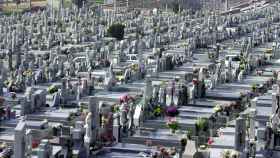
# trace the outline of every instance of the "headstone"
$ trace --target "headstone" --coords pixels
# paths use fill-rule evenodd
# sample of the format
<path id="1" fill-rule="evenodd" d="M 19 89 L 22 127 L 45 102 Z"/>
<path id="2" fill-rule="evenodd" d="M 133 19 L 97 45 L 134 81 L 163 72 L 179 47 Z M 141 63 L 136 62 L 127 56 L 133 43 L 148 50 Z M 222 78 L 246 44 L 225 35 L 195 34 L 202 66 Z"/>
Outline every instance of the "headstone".
<path id="1" fill-rule="evenodd" d="M 272 114 L 276 113 L 277 108 L 279 108 L 280 100 L 278 99 L 280 99 L 278 95 L 276 94 L 278 93 L 272 93 Z"/>
<path id="2" fill-rule="evenodd" d="M 246 132 L 246 120 L 242 117 L 240 117 L 236 119 L 235 132 L 235 142 L 234 149 L 241 152 L 244 150 L 245 146 L 246 142 L 245 144 Z"/>
<path id="3" fill-rule="evenodd" d="M 189 95 L 189 99 L 193 105 L 194 103 L 195 105 L 195 99 L 196 101 L 195 96 L 195 85 L 194 85 L 190 88 L 189 93 L 190 93 Z"/>
<path id="4" fill-rule="evenodd" d="M 39 146 L 38 153 L 38 158 L 48 158 L 52 156 L 52 150 L 48 140 L 47 139 L 43 139 L 42 141 L 41 139 L 41 142 Z"/>
<path id="5" fill-rule="evenodd" d="M 14 153 L 14 157 L 17 158 L 25 158 L 25 138 L 24 140 L 25 135 L 26 125 L 24 121 L 22 119 L 17 125 L 15 129 L 15 136 L 14 151 L 17 151 L 15 152 Z"/>
<path id="6" fill-rule="evenodd" d="M 255 123 L 256 111 L 257 113 L 256 109 L 252 108 L 250 108 L 250 115 L 249 113 L 250 117 L 250 129 L 249 138 L 253 140 L 255 140 L 255 129 L 256 131 L 255 127 Z"/>
<path id="7" fill-rule="evenodd" d="M 119 136 L 121 136 L 120 133 L 120 117 L 118 113 L 116 113 L 115 115 L 114 113 L 113 120 L 114 118 L 113 123 L 113 136 L 114 138 L 117 143 L 119 142 L 121 137 Z"/>
<path id="8" fill-rule="evenodd" d="M 184 152 L 182 156 L 182 158 L 193 158 L 198 156 L 197 151 L 198 151 L 197 148 L 196 142 L 191 140 L 188 140 L 188 142 L 185 148 Z"/>
<path id="9" fill-rule="evenodd" d="M 255 97 L 255 98 L 251 100 L 251 108 L 256 109 L 258 98 L 259 97 Z"/>
<path id="10" fill-rule="evenodd" d="M 100 126 L 99 110 L 98 99 L 95 97 L 90 97 L 89 100 L 89 111 L 91 112 L 92 126 L 91 128 L 92 132 L 92 141 L 95 142 L 97 138 L 98 130 Z"/>

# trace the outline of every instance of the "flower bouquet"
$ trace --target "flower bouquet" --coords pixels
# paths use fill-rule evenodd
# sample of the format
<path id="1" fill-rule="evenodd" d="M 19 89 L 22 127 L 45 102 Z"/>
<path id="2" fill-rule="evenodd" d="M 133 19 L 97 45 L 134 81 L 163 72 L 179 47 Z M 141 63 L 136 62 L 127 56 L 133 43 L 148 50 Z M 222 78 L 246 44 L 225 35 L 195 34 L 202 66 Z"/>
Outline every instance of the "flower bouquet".
<path id="1" fill-rule="evenodd" d="M 197 129 L 197 131 L 206 131 L 208 128 L 208 123 L 206 118 L 199 118 L 196 122 L 195 124 Z"/>
<path id="2" fill-rule="evenodd" d="M 183 138 L 179 141 L 181 142 L 181 146 L 185 147 L 187 144 L 187 138 Z"/>
<path id="3" fill-rule="evenodd" d="M 222 152 L 221 156 L 222 154 L 222 158 L 230 158 L 232 154 L 232 150 L 228 149 L 226 149 L 223 151 Z"/>
<path id="4" fill-rule="evenodd" d="M 32 76 L 33 73 L 31 69 L 30 69 L 28 70 L 27 70 L 23 72 L 23 76 Z"/>
<path id="5" fill-rule="evenodd" d="M 166 115 L 170 117 L 176 117 L 179 113 L 179 112 L 176 106 L 172 105 L 168 107 L 167 107 L 166 111 Z"/>
<path id="6" fill-rule="evenodd" d="M 114 113 L 118 113 L 120 111 L 120 107 L 117 105 L 113 105 L 112 108 L 112 112 Z"/>
<path id="7" fill-rule="evenodd" d="M 257 84 L 254 84 L 250 87 L 252 88 L 252 92 L 256 92 L 257 88 Z"/>
<path id="8" fill-rule="evenodd" d="M 197 85 L 199 81 L 197 79 L 193 79 L 192 82 L 194 85 Z"/>
<path id="9" fill-rule="evenodd" d="M 129 94 L 124 94 L 126 95 L 121 96 L 119 100 L 120 100 L 120 103 L 132 101 L 135 99 L 133 97 L 128 95 Z"/>
<path id="10" fill-rule="evenodd" d="M 222 111 L 222 107 L 220 105 L 216 105 L 214 108 L 214 112 L 217 113 Z"/>
<path id="11" fill-rule="evenodd" d="M 47 91 L 51 94 L 52 94 L 58 91 L 58 88 L 56 86 L 52 85 L 53 86 L 48 87 Z"/>
<path id="12" fill-rule="evenodd" d="M 173 134 L 177 131 L 176 130 L 180 129 L 179 128 L 179 125 L 177 121 L 175 120 L 169 120 L 167 123 L 167 127 L 170 129 Z"/>
<path id="13" fill-rule="evenodd" d="M 155 117 L 157 117 L 161 116 L 162 112 L 162 109 L 160 105 L 157 105 L 154 110 L 153 113 Z"/>

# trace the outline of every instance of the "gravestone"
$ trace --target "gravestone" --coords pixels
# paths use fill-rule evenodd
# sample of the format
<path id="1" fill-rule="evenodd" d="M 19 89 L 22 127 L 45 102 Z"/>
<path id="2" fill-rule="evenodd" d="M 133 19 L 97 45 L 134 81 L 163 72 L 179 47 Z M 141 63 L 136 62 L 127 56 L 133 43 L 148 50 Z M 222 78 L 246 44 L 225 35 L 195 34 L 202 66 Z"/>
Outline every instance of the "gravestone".
<path id="1" fill-rule="evenodd" d="M 115 140 L 115 142 L 119 143 L 117 142 L 119 142 L 121 137 L 119 136 L 121 136 L 120 129 L 121 129 L 120 126 L 120 117 L 118 113 L 116 113 L 115 115 L 114 113 L 113 120 L 114 118 L 113 123 L 113 136 Z"/>
<path id="2" fill-rule="evenodd" d="M 15 152 L 14 153 L 14 157 L 17 158 L 25 158 L 25 147 L 26 149 L 25 142 L 25 138 L 26 124 L 22 119 L 17 125 L 15 129 L 15 136 L 14 151 L 17 151 Z"/>
<path id="3" fill-rule="evenodd" d="M 41 144 L 40 142 L 38 149 L 39 147 L 38 152 L 38 158 L 48 158 L 53 156 L 52 154 L 52 150 L 51 145 L 50 145 L 48 140 L 46 139 L 41 140 Z"/>
<path id="4" fill-rule="evenodd" d="M 97 140 L 98 130 L 100 126 L 99 110 L 98 99 L 95 97 L 90 97 L 89 100 L 89 112 L 91 112 L 91 114 L 92 126 L 88 128 L 92 129 L 91 130 L 92 134 L 91 140 L 92 138 L 92 142 L 95 142 Z"/>
<path id="5" fill-rule="evenodd" d="M 236 119 L 235 132 L 235 136 L 234 149 L 241 152 L 244 150 L 245 146 L 246 142 L 245 144 L 246 132 L 246 122 L 245 118 L 241 117 L 240 117 Z"/>

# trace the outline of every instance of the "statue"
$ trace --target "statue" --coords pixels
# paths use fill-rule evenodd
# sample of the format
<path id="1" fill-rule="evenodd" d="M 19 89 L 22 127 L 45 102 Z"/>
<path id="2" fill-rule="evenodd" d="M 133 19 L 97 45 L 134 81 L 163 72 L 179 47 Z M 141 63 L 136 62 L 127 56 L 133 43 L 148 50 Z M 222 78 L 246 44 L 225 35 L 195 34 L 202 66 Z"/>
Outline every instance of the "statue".
<path id="1" fill-rule="evenodd" d="M 85 127 L 85 133 L 84 140 L 86 144 L 90 144 L 91 143 L 92 131 L 92 114 L 93 113 L 89 112 L 86 117 L 85 120 L 85 124 L 84 129 Z"/>

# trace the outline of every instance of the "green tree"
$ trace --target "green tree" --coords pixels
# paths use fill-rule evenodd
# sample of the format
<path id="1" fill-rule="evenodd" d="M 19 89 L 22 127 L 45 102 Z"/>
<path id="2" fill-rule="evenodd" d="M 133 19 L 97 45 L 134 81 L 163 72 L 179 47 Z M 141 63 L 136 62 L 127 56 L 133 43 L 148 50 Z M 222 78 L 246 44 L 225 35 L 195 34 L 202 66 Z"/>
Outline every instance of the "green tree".
<path id="1" fill-rule="evenodd" d="M 180 7 L 179 3 L 175 2 L 174 4 L 173 2 L 173 11 L 175 14 L 179 13 Z"/>
<path id="2" fill-rule="evenodd" d="M 116 38 L 118 40 L 122 40 L 124 37 L 124 31 L 125 25 L 118 23 L 114 23 L 116 24 L 113 24 L 109 27 L 107 31 L 108 35 L 108 36 Z"/>

